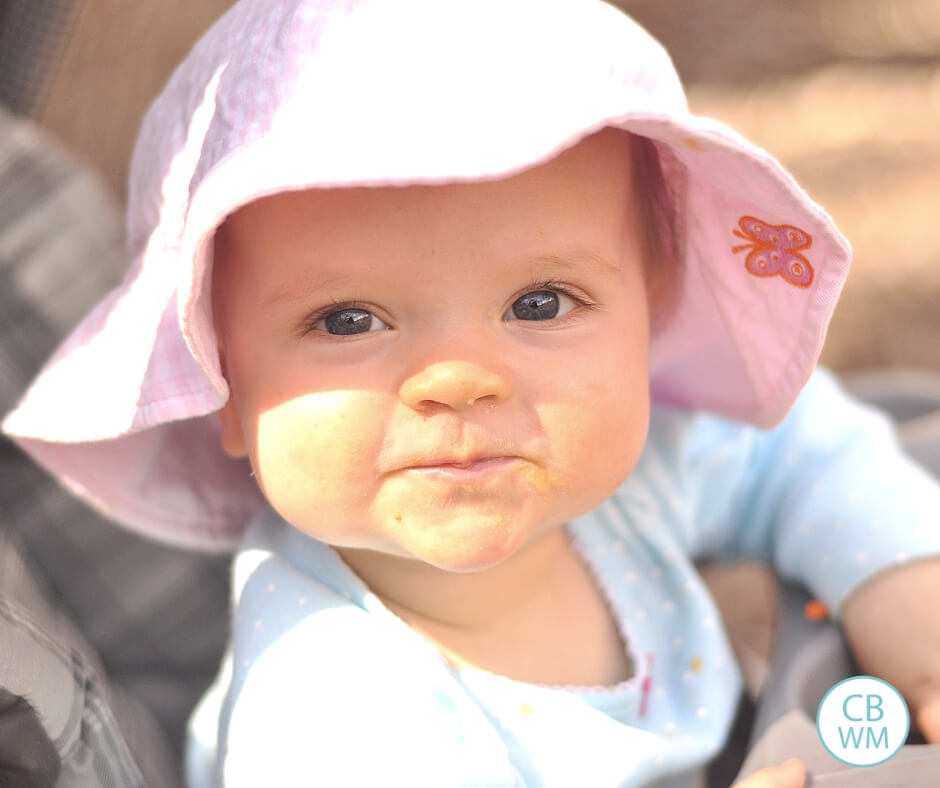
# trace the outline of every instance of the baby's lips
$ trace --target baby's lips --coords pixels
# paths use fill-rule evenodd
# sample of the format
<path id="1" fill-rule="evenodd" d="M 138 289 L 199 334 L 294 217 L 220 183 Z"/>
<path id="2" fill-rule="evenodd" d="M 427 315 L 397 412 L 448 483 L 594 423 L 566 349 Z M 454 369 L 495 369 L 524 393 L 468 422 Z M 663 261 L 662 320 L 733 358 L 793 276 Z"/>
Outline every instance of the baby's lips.
<path id="1" fill-rule="evenodd" d="M 476 454 L 455 456 L 451 455 L 438 458 L 420 458 L 414 462 L 408 463 L 406 467 L 410 468 L 421 467 L 451 467 L 457 469 L 464 469 L 483 464 L 490 461 L 502 459 L 507 459 L 513 455 L 500 454 Z"/>

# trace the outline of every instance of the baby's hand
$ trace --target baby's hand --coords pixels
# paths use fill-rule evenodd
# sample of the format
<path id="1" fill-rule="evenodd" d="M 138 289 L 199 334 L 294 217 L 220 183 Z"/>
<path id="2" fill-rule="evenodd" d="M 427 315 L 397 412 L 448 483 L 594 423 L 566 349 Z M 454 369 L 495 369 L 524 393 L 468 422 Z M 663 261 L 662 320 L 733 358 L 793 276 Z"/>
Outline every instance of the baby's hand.
<path id="1" fill-rule="evenodd" d="M 940 559 L 928 559 L 907 564 L 881 573 L 869 580 L 849 597 L 842 609 L 842 625 L 859 665 L 865 672 L 884 679 L 896 687 L 907 700 L 915 723 L 927 741 L 940 744 L 940 606 Z"/>
<path id="2" fill-rule="evenodd" d="M 757 771 L 744 780 L 735 784 L 732 788 L 804 788 L 806 775 L 805 768 L 801 761 L 795 758 L 787 761 L 780 766 L 764 768 Z"/>

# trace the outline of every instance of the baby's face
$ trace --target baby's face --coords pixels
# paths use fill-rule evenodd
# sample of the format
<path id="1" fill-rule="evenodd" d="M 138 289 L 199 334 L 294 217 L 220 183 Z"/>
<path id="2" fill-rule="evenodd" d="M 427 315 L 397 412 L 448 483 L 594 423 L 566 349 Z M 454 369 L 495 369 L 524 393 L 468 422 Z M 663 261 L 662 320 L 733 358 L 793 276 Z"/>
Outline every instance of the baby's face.
<path id="1" fill-rule="evenodd" d="M 235 213 L 217 237 L 213 299 L 224 370 L 233 394 L 222 414 L 224 448 L 232 455 L 248 455 L 266 499 L 293 526 L 330 544 L 409 557 L 452 571 L 478 570 L 497 564 L 539 534 L 597 506 L 629 475 L 642 449 L 648 425 L 648 307 L 626 136 L 606 130 L 540 167 L 504 180 L 472 184 L 304 191 L 267 197 Z"/>

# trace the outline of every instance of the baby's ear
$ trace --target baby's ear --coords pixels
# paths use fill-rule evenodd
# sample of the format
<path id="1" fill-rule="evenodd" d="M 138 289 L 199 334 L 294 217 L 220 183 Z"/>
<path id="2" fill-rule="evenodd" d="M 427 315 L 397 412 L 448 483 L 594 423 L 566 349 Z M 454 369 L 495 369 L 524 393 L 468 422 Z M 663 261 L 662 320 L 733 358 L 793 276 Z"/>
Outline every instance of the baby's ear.
<path id="1" fill-rule="evenodd" d="M 213 321 L 218 344 L 218 353 L 221 373 L 229 384 L 229 396 L 225 404 L 218 413 L 219 422 L 221 427 L 221 446 L 226 454 L 236 459 L 246 457 L 248 453 L 244 440 L 244 436 L 229 380 L 223 336 L 218 315 L 218 310 L 213 309 Z"/>
<path id="2" fill-rule="evenodd" d="M 218 413 L 219 420 L 221 427 L 221 445 L 226 454 L 234 458 L 244 458 L 248 454 L 240 421 L 232 395 Z"/>

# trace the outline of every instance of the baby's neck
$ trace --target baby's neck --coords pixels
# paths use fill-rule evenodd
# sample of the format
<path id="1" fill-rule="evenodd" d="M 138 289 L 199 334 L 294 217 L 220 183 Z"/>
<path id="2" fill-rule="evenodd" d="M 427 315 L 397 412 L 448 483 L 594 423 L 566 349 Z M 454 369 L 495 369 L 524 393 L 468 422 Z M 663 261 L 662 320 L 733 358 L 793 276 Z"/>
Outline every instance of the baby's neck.
<path id="1" fill-rule="evenodd" d="M 555 528 L 539 537 L 507 561 L 486 571 L 456 574 L 405 559 L 361 551 L 341 550 L 343 557 L 393 613 L 436 646 L 454 666 L 480 668 L 516 679 L 540 684 L 600 686 L 616 684 L 633 674 L 624 644 L 602 593 L 563 528 Z"/>
<path id="2" fill-rule="evenodd" d="M 565 528 L 556 527 L 540 535 L 505 561 L 487 570 L 470 572 L 453 572 L 439 569 L 423 562 L 372 551 L 338 549 L 343 558 L 367 585 L 395 612 L 463 630 L 487 630 L 498 624 L 501 619 L 527 609 L 550 587 L 556 583 L 559 569 L 573 550 Z"/>

